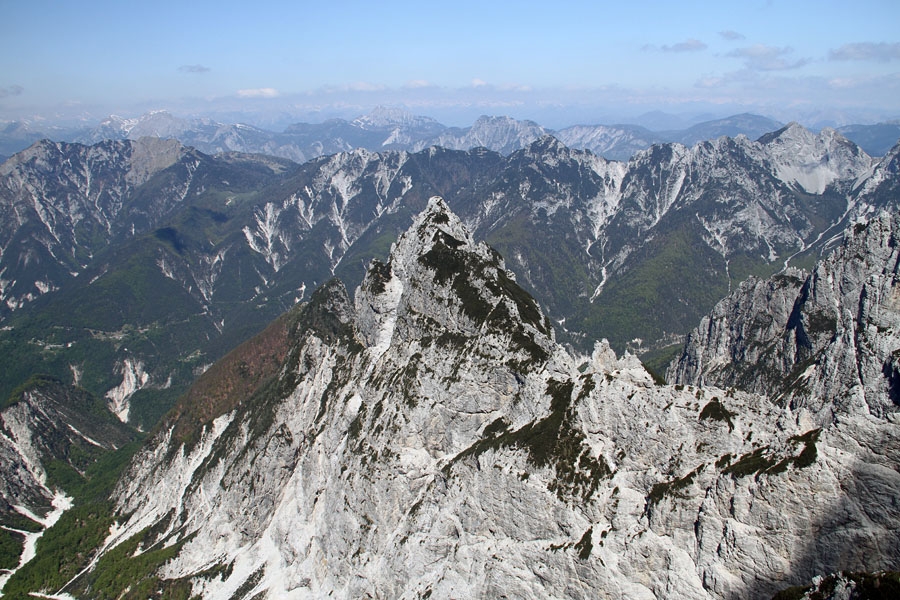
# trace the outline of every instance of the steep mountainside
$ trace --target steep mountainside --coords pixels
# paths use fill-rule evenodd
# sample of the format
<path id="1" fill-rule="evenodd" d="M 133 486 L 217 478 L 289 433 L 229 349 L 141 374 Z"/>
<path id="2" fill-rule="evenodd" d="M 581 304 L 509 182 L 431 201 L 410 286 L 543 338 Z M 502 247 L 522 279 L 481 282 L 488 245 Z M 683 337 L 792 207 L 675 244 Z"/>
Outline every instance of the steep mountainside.
<path id="1" fill-rule="evenodd" d="M 225 314 L 235 319 L 247 308 L 227 302 L 229 292 L 243 299 L 256 293 L 242 273 L 267 264 L 247 247 L 243 258 L 235 251 L 233 269 L 223 269 L 222 258 L 235 240 L 246 246 L 240 224 L 231 222 L 232 215 L 252 213 L 253 198 L 292 164 L 267 157 L 224 155 L 212 158 L 169 141 L 147 138 L 137 141 L 106 142 L 95 146 L 41 142 L 4 164 L 0 176 L 0 211 L 7 216 L 0 230 L 4 250 L 0 256 L 0 285 L 4 302 L 0 310 L 5 325 L 0 332 L 2 397 L 34 373 L 48 373 L 106 397 L 123 419 L 129 417 L 128 399 L 139 390 L 169 397 L 172 384 L 184 386 L 193 376 L 193 370 L 213 361 L 202 356 L 201 347 L 215 339 L 226 348 L 209 347 L 216 358 L 284 309 L 277 306 L 246 327 L 230 327 L 230 339 L 220 324 Z M 149 428 L 172 401 L 133 420 Z M 224 300 L 215 303 L 211 293 L 215 285 Z"/>
<path id="2" fill-rule="evenodd" d="M 593 230 L 583 246 L 591 257 L 586 300 L 573 315 L 566 315 L 565 327 L 576 332 L 598 332 L 619 347 L 636 336 L 652 346 L 679 333 L 684 324 L 698 320 L 727 290 L 750 274 L 774 270 L 773 266 L 800 252 L 813 253 L 819 248 L 820 234 L 840 220 L 850 201 L 849 184 L 869 169 L 870 161 L 863 153 L 845 155 L 840 152 L 819 155 L 818 168 L 829 173 L 845 168 L 852 176 L 848 179 L 835 179 L 811 193 L 784 175 L 802 171 L 807 160 L 803 154 L 780 158 L 769 146 L 742 138 L 720 138 L 689 148 L 675 144 L 655 146 L 630 160 L 617 190 L 592 212 Z M 790 139 L 794 133 L 785 129 L 777 139 Z M 505 255 L 515 257 L 515 252 L 501 248 Z M 825 147 L 844 143 L 823 141 Z"/>
<path id="3" fill-rule="evenodd" d="M 133 191 L 159 172 L 176 165 L 190 172 L 197 159 L 176 142 L 148 138 L 139 142 L 116 143 L 110 142 L 91 147 L 39 142 L 0 167 L 0 209 L 3 225 L 0 229 L 0 312 L 5 314 L 49 290 L 58 288 L 62 283 L 82 270 L 95 252 L 109 243 L 109 237 L 120 234 L 124 228 L 132 225 L 146 229 L 148 222 L 171 208 L 171 201 L 181 200 L 181 194 L 169 193 L 159 205 L 125 206 L 125 200 Z"/>
<path id="4" fill-rule="evenodd" d="M 0 293 L 0 317 L 81 274 L 96 254 L 118 241 L 149 231 L 183 205 L 189 194 L 197 194 L 212 186 L 229 187 L 229 182 L 209 181 L 227 169 L 237 191 L 258 186 L 276 171 L 284 169 L 289 163 L 263 158 L 222 158 L 214 160 L 174 141 L 147 137 L 135 141 L 105 142 L 91 146 L 40 141 L 0 166 Z"/>
<path id="5" fill-rule="evenodd" d="M 669 378 L 683 384 L 729 386 L 764 393 L 793 408 L 804 407 L 826 422 L 837 412 L 855 412 L 880 416 L 896 412 L 900 406 L 900 251 L 900 218 L 895 211 L 864 221 L 858 221 L 846 235 L 841 245 L 808 275 L 790 271 L 765 281 L 749 280 L 739 290 L 719 303 L 690 336 L 683 353 L 670 369 Z"/>
<path id="6" fill-rule="evenodd" d="M 434 198 L 395 245 L 387 262 L 372 262 L 354 302 L 336 280 L 319 289 L 293 317 L 288 351 L 277 374 L 235 404 L 226 402 L 204 416 L 206 425 L 188 440 L 176 435 L 178 420 L 166 423 L 138 455 L 115 491 L 116 512 L 84 519 L 83 531 L 99 533 L 94 549 L 71 554 L 54 569 L 23 568 L 8 582 L 7 594 L 36 589 L 83 598 L 140 598 L 163 594 L 209 598 L 404 597 L 498 597 L 755 598 L 839 569 L 872 571 L 894 564 L 900 554 L 895 498 L 900 491 L 898 430 L 892 416 L 863 416 L 833 407 L 843 418 L 822 427 L 805 408 L 780 408 L 764 397 L 710 387 L 657 386 L 633 355 L 618 359 L 606 344 L 598 344 L 590 357 L 569 354 L 555 342 L 547 320 L 490 247 L 475 242 L 443 201 Z"/>

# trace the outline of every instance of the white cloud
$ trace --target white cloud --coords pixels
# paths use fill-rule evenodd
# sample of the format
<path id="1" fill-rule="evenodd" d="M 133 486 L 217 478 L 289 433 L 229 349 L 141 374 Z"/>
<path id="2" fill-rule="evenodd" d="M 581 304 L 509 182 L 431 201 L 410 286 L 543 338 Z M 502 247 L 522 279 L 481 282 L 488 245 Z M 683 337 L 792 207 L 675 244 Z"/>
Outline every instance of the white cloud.
<path id="1" fill-rule="evenodd" d="M 416 89 L 423 88 L 434 87 L 434 84 L 427 80 L 421 79 L 417 79 L 415 80 L 411 80 L 406 82 L 403 87 L 409 89 Z"/>
<path id="2" fill-rule="evenodd" d="M 238 97 L 245 98 L 273 98 L 280 95 L 276 89 L 272 88 L 257 88 L 253 89 L 246 89 L 238 90 L 237 93 Z"/>
<path id="3" fill-rule="evenodd" d="M 699 40 L 693 38 L 682 42 L 671 45 L 665 45 L 661 46 L 661 50 L 665 52 L 684 52 L 701 51 L 707 48 L 706 44 Z"/>
<path id="4" fill-rule="evenodd" d="M 867 60 L 881 62 L 888 62 L 894 60 L 900 59 L 900 43 L 856 43 L 846 44 L 836 49 L 831 50 L 829 54 L 829 59 L 833 61 L 856 60 Z"/>
<path id="5" fill-rule="evenodd" d="M 682 42 L 670 45 L 657 46 L 653 44 L 646 44 L 641 47 L 641 51 L 649 51 L 654 52 L 658 51 L 667 52 L 689 52 L 705 50 L 708 46 L 703 42 L 699 40 L 691 38 Z"/>
<path id="6" fill-rule="evenodd" d="M 729 57 L 740 58 L 745 60 L 746 67 L 753 70 L 766 71 L 787 70 L 802 67 L 810 61 L 804 58 L 793 60 L 786 57 L 794 51 L 789 47 L 777 47 L 760 44 L 734 50 L 725 55 Z"/>
<path id="7" fill-rule="evenodd" d="M 183 65 L 178 68 L 178 71 L 186 73 L 202 74 L 211 71 L 211 68 L 198 64 L 193 65 Z"/>
<path id="8" fill-rule="evenodd" d="M 731 41 L 741 40 L 746 39 L 744 35 L 738 32 L 731 30 L 725 30 L 718 33 L 723 39 Z"/>
<path id="9" fill-rule="evenodd" d="M 489 84 L 487 82 L 481 79 L 477 78 L 473 78 L 470 83 L 471 87 L 481 87 L 486 86 Z"/>

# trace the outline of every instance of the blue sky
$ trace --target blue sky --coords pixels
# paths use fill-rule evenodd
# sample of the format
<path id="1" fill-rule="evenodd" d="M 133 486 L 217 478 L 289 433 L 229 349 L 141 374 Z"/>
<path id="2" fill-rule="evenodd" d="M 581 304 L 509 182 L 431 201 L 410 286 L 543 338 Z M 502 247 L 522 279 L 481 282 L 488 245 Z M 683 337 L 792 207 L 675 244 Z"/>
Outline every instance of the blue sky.
<path id="1" fill-rule="evenodd" d="M 278 112 L 310 117 L 359 112 L 380 103 L 406 106 L 415 112 L 467 119 L 470 113 L 512 114 L 517 117 L 603 119 L 655 110 L 725 112 L 747 108 L 769 113 L 849 111 L 875 116 L 900 116 L 900 1 L 874 1 L 612 2 L 362 2 L 337 0 L 309 2 L 84 2 L 33 0 L 26 2 L 1 1 L 0 15 L 0 118 L 34 115 L 137 113 L 152 107 L 184 113 Z"/>

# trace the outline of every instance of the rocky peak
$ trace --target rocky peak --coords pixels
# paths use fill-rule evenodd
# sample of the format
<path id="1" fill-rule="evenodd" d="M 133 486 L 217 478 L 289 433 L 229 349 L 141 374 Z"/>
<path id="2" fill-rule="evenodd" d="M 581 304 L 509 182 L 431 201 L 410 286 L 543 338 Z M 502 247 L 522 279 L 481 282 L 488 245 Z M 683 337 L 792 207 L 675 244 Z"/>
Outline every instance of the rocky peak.
<path id="1" fill-rule="evenodd" d="M 535 156 L 548 155 L 560 155 L 568 152 L 570 150 L 565 145 L 554 136 L 550 134 L 545 134 L 530 144 L 526 149 L 527 153 Z"/>
<path id="2" fill-rule="evenodd" d="M 858 147 L 833 129 L 823 129 L 817 136 L 794 121 L 783 128 L 759 138 L 759 143 L 764 146 L 774 174 L 787 183 L 797 185 L 808 193 L 822 194 L 829 185 L 840 180 L 854 180 L 872 166 L 872 159 Z"/>
<path id="3" fill-rule="evenodd" d="M 115 515 L 88 524 L 99 532 L 96 552 L 66 558 L 75 577 L 50 590 L 87 598 L 115 575 L 113 596 L 127 589 L 154 589 L 204 598 L 401 597 L 595 597 L 597 589 L 609 590 L 610 598 L 655 597 L 725 598 L 770 596 L 778 589 L 839 568 L 875 569 L 887 567 L 897 543 L 896 432 L 893 423 L 865 422 L 866 429 L 816 429 L 802 407 L 794 414 L 759 396 L 713 388 L 656 385 L 634 356 L 618 359 L 607 344 L 598 344 L 591 357 L 572 355 L 555 344 L 536 305 L 513 282 L 492 250 L 474 241 L 443 201 L 435 197 L 393 247 L 387 263 L 373 262 L 351 308 L 342 285 L 330 283 L 299 309 L 291 343 L 277 375 L 196 431 L 191 444 L 183 443 L 164 427 L 138 455 L 114 493 Z"/>
<path id="4" fill-rule="evenodd" d="M 483 334 L 509 345 L 517 323 L 522 320 L 529 335 L 516 335 L 511 346 L 520 350 L 523 358 L 546 358 L 553 337 L 549 323 L 541 314 L 536 302 L 515 284 L 514 275 L 506 269 L 502 258 L 484 243 L 476 243 L 463 224 L 440 197 L 432 197 L 424 211 L 417 216 L 409 230 L 401 236 L 392 248 L 390 260 L 385 264 L 374 260 L 356 295 L 356 304 L 361 334 L 376 352 L 384 352 L 394 336 L 409 340 L 432 334 L 435 326 L 453 337 L 473 338 Z"/>
<path id="5" fill-rule="evenodd" d="M 27 148 L 15 154 L 0 166 L 0 176 L 8 176 L 15 172 L 23 169 L 30 168 L 42 173 L 50 171 L 53 167 L 55 158 L 59 157 L 71 149 L 75 150 L 83 147 L 79 144 L 70 144 L 63 142 L 55 142 L 48 139 L 40 139 Z"/>
<path id="6" fill-rule="evenodd" d="M 811 140 L 815 137 L 813 133 L 794 120 L 781 128 L 775 131 L 766 134 L 760 137 L 758 141 L 763 144 L 769 144 L 778 140 L 782 140 L 782 144 L 787 141 Z"/>

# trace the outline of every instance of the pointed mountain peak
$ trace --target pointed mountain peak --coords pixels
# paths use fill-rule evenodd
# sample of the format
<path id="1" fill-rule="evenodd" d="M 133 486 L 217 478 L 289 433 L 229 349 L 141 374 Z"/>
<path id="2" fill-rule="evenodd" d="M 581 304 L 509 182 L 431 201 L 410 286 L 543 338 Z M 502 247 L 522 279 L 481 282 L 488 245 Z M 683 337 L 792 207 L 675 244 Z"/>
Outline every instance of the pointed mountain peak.
<path id="1" fill-rule="evenodd" d="M 809 141 L 814 139 L 815 135 L 797 122 L 793 121 L 783 127 L 773 132 L 761 136 L 757 141 L 762 144 L 768 145 L 777 140 L 782 143 L 787 141 L 800 140 Z"/>
<path id="2" fill-rule="evenodd" d="M 457 215 L 451 210 L 441 196 L 434 196 L 429 199 L 427 206 L 416 218 L 410 231 L 416 230 L 419 238 L 425 237 L 432 239 L 435 233 L 439 231 L 460 241 L 469 247 L 474 246 L 474 242 L 470 234 Z"/>
<path id="3" fill-rule="evenodd" d="M 825 129 L 817 135 L 795 122 L 791 122 L 783 128 L 759 138 L 758 142 L 764 146 L 776 176 L 787 184 L 798 186 L 808 193 L 821 194 L 831 185 L 838 180 L 854 179 L 871 167 L 872 159 L 857 146 L 832 129 Z"/>
<path id="4" fill-rule="evenodd" d="M 800 144 L 811 147 L 829 147 L 837 144 L 852 147 L 857 146 L 833 128 L 825 127 L 817 134 L 796 122 L 791 122 L 778 130 L 760 137 L 758 141 L 764 145 L 781 144 Z"/>
<path id="5" fill-rule="evenodd" d="M 485 244 L 476 244 L 473 238 L 459 218 L 439 195 L 429 198 L 426 208 L 415 217 L 409 229 L 401 235 L 392 247 L 389 262 L 397 270 L 405 271 L 409 266 L 415 264 L 418 259 L 428 253 L 437 245 L 446 245 L 456 250 L 478 254 L 486 259 L 499 260 L 499 256 Z"/>
<path id="6" fill-rule="evenodd" d="M 531 143 L 527 148 L 528 154 L 537 155 L 544 155 L 548 154 L 553 155 L 562 154 L 569 151 L 568 147 L 551 134 L 545 134 Z"/>
<path id="7" fill-rule="evenodd" d="M 461 221 L 440 197 L 432 197 L 427 206 L 414 220 L 412 226 L 394 243 L 388 263 L 373 261 L 356 295 L 356 307 L 360 334 L 373 354 L 380 356 L 397 340 L 401 342 L 432 337 L 437 330 L 449 339 L 460 340 L 491 338 L 483 343 L 503 345 L 504 352 L 520 361 L 545 360 L 552 352 L 553 341 L 551 327 L 535 301 L 518 286 L 499 255 L 483 242 L 476 243 Z"/>

